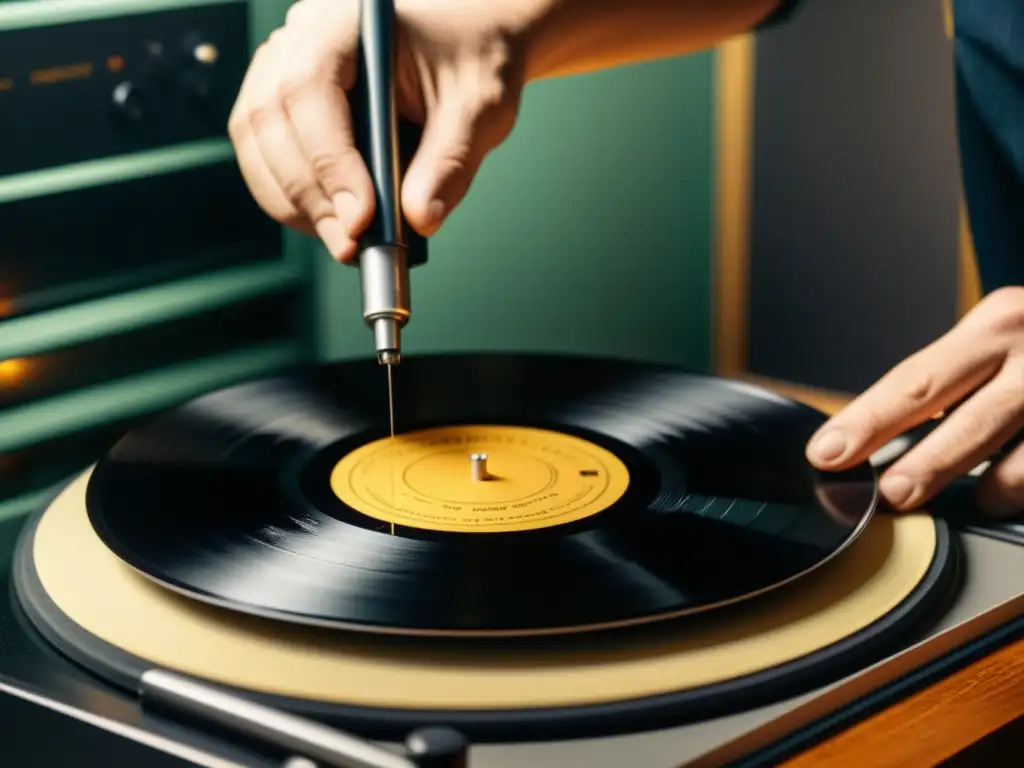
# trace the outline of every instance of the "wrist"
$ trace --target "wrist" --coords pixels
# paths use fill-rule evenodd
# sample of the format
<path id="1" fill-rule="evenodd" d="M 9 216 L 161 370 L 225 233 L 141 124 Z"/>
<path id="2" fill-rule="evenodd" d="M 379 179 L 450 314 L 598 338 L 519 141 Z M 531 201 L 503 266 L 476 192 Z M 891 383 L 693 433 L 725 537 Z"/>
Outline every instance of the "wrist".
<path id="1" fill-rule="evenodd" d="M 515 10 L 518 45 L 525 69 L 525 81 L 582 73 L 617 66 L 680 56 L 711 47 L 734 35 L 749 32 L 784 4 L 786 0 L 506 0 Z"/>

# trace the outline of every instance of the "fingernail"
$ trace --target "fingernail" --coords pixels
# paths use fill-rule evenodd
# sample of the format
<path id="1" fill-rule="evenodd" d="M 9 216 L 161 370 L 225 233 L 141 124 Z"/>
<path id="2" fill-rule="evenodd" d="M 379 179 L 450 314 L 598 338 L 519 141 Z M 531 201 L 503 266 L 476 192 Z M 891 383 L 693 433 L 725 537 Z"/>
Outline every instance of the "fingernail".
<path id="1" fill-rule="evenodd" d="M 914 492 L 915 488 L 914 484 L 909 477 L 897 474 L 895 475 L 883 475 L 880 482 L 879 487 L 882 494 L 892 507 L 902 507 L 910 500 Z"/>
<path id="2" fill-rule="evenodd" d="M 434 199 L 428 204 L 426 212 L 427 214 L 427 220 L 426 225 L 428 230 L 432 233 L 440 226 L 444 217 L 446 210 L 445 202 L 439 199 Z"/>
<path id="3" fill-rule="evenodd" d="M 354 243 L 348 232 L 347 228 L 337 218 L 323 218 L 316 224 L 316 232 L 334 260 L 343 261 L 351 258 L 354 248 Z"/>
<path id="4" fill-rule="evenodd" d="M 808 450 L 808 455 L 812 462 L 827 464 L 837 461 L 846 451 L 846 439 L 840 431 L 831 431 L 823 434 L 813 440 Z"/>

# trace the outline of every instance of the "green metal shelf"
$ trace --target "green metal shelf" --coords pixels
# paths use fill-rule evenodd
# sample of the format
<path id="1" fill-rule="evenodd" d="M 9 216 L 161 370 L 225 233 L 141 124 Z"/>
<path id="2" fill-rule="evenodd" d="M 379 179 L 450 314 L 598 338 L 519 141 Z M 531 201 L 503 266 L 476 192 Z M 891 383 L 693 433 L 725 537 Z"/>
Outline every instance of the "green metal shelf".
<path id="1" fill-rule="evenodd" d="M 297 258 L 208 273 L 134 292 L 111 296 L 34 315 L 0 321 L 0 360 L 30 356 L 87 342 L 131 328 L 157 324 L 212 310 L 262 295 L 300 286 L 305 278 L 304 268 Z"/>
<path id="2" fill-rule="evenodd" d="M 39 509 L 52 497 L 53 492 L 50 488 L 45 490 L 29 493 L 9 499 L 0 501 L 0 523 L 10 519 L 28 514 Z"/>
<path id="3" fill-rule="evenodd" d="M 33 0 L 33 2 L 0 2 L 0 31 L 12 30 L 145 13 L 151 13 L 182 8 L 245 2 L 247 0 L 115 0 L 48 0 Z"/>
<path id="4" fill-rule="evenodd" d="M 38 314 L 0 320 L 0 360 L 36 355 L 93 341 L 129 329 L 170 322 L 265 295 L 311 289 L 312 252 L 305 239 L 285 231 L 281 260 L 233 267 L 87 301 Z M 315 320 L 306 317 L 296 339 L 249 347 L 166 366 L 0 411 L 0 453 L 14 451 L 152 412 L 241 381 L 275 373 L 309 359 L 309 335 L 315 335 Z M 0 178 L 0 204 L 233 161 L 233 150 L 226 136 L 71 164 Z M 20 3 L 0 0 L 0 32 L 171 10 L 243 2 L 248 0 L 37 0 Z M 255 0 L 248 4 L 258 30 L 253 36 L 253 45 L 266 36 L 266 27 L 278 25 L 291 0 Z M 0 521 L 15 518 L 40 507 L 52 491 L 32 491 L 0 502 Z"/>
<path id="5" fill-rule="evenodd" d="M 114 423 L 146 414 L 243 380 L 267 374 L 303 362 L 305 356 L 301 343 L 282 342 L 252 347 L 161 368 L 100 385 L 64 393 L 5 411 L 0 416 L 0 454 L 61 437 L 105 423 Z"/>
<path id="6" fill-rule="evenodd" d="M 90 160 L 0 177 L 0 204 L 26 199 L 84 189 L 225 162 L 234 159 L 233 147 L 228 139 L 218 137 L 105 158 Z"/>

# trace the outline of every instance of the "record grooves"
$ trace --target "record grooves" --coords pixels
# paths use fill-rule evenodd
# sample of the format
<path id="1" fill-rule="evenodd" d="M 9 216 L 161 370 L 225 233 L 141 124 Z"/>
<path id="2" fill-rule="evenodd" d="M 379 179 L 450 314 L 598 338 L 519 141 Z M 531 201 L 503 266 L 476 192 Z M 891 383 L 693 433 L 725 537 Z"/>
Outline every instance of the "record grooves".
<path id="1" fill-rule="evenodd" d="M 187 403 L 130 432 L 94 470 L 87 490 L 90 521 L 107 548 L 143 575 L 190 597 L 258 616 L 320 626 L 399 634 L 478 635 L 550 634 L 615 627 L 704 611 L 770 591 L 818 567 L 855 540 L 875 509 L 875 474 L 867 465 L 829 476 L 813 471 L 803 458 L 803 445 L 823 420 L 819 413 L 752 387 L 646 365 L 582 358 L 476 355 L 409 359 L 394 382 L 403 435 L 393 441 L 371 439 L 382 433 L 381 370 L 372 361 L 334 365 L 305 377 L 245 384 Z M 469 453 L 487 452 L 497 475 L 494 482 L 474 483 L 469 476 Z"/>

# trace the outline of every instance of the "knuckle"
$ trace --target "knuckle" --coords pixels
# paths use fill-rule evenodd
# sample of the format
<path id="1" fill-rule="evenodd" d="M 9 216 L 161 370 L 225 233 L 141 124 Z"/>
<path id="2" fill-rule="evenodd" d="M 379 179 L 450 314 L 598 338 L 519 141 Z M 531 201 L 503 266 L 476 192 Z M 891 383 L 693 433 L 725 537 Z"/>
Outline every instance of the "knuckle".
<path id="1" fill-rule="evenodd" d="M 350 187 L 358 172 L 357 163 L 362 163 L 361 158 L 356 150 L 343 150 L 339 152 L 321 148 L 312 151 L 310 155 L 310 161 L 314 174 L 329 194 L 333 194 Z"/>
<path id="2" fill-rule="evenodd" d="M 276 89 L 276 97 L 286 111 L 311 98 L 322 98 L 327 85 L 332 84 L 332 69 L 328 64 L 329 58 L 309 56 L 308 52 L 300 58 L 291 60 L 286 70 L 280 75 Z"/>
<path id="3" fill-rule="evenodd" d="M 228 120 L 227 127 L 228 134 L 232 141 L 237 144 L 248 136 L 250 125 L 248 116 L 239 109 L 233 110 Z"/>
<path id="4" fill-rule="evenodd" d="M 976 308 L 988 330 L 999 335 L 1024 333 L 1024 286 L 1009 286 L 997 290 L 992 293 Z"/>
<path id="5" fill-rule="evenodd" d="M 315 76 L 306 71 L 298 70 L 284 74 L 278 84 L 276 90 L 276 98 L 283 108 L 287 112 L 310 97 L 314 87 Z"/>
<path id="6" fill-rule="evenodd" d="M 1024 454 L 1020 454 L 1016 461 L 1008 460 L 996 465 L 992 470 L 993 478 L 1000 489 L 1015 500 L 1024 500 Z"/>
<path id="7" fill-rule="evenodd" d="M 271 122 L 279 119 L 279 111 L 275 105 L 262 103 L 258 103 L 250 106 L 245 116 L 248 123 L 248 127 L 241 130 L 246 131 L 258 132 Z"/>
<path id="8" fill-rule="evenodd" d="M 282 177 L 279 184 L 284 196 L 310 221 L 315 223 L 324 218 L 334 215 L 333 207 L 324 196 L 315 181 L 304 176 L 296 174 Z"/>
<path id="9" fill-rule="evenodd" d="M 930 370 L 921 366 L 916 358 L 912 358 L 894 370 L 894 377 L 899 382 L 897 395 L 901 404 L 913 409 L 924 406 L 933 400 L 937 393 L 937 382 L 934 373 Z"/>
<path id="10" fill-rule="evenodd" d="M 318 149 L 311 152 L 310 157 L 311 166 L 315 176 L 328 186 L 333 186 L 339 182 L 339 176 L 338 161 L 336 155 L 328 150 Z"/>
<path id="11" fill-rule="evenodd" d="M 297 204 L 304 208 L 311 197 L 311 186 L 308 180 L 296 174 L 287 174 L 282 176 L 279 182 L 282 191 L 287 198 Z"/>

